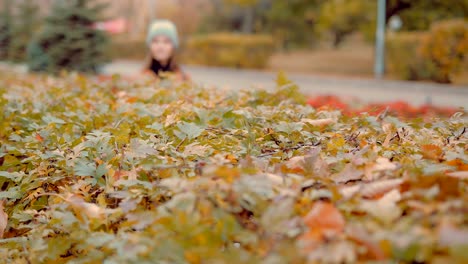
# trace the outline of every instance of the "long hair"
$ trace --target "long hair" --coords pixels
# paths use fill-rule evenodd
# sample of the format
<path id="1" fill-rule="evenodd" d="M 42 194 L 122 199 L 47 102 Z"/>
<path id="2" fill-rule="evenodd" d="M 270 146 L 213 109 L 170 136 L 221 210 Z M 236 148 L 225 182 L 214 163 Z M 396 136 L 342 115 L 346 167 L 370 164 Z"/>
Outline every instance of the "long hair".
<path id="1" fill-rule="evenodd" d="M 173 54 L 170 59 L 169 62 L 169 64 L 165 67 L 164 67 L 166 71 L 174 73 L 178 73 L 181 72 L 181 68 L 178 62 L 178 60 L 176 54 Z M 157 75 L 158 73 L 159 72 L 154 72 L 153 68 L 154 64 L 159 62 L 153 58 L 154 57 L 150 55 L 152 54 L 148 54 L 147 58 L 145 59 L 145 63 L 144 70 L 153 72 Z"/>

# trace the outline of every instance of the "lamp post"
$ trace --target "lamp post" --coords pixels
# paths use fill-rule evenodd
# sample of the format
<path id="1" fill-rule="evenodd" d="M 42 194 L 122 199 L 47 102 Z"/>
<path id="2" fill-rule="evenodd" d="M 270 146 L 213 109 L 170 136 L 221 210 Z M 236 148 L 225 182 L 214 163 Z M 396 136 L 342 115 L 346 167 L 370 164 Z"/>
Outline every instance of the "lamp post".
<path id="1" fill-rule="evenodd" d="M 375 65 L 374 69 L 375 77 L 379 79 L 383 78 L 385 71 L 385 44 L 386 12 L 386 0 L 378 0 L 378 9 L 376 37 L 375 56 Z"/>

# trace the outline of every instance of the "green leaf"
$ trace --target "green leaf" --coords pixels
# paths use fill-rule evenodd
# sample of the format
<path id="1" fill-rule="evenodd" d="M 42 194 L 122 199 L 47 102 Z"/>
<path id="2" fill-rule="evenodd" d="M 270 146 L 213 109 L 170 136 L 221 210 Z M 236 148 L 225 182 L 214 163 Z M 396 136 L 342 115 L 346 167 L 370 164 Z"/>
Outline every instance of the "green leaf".
<path id="1" fill-rule="evenodd" d="M 0 178 L 4 178 L 10 180 L 14 182 L 20 182 L 23 178 L 25 175 L 22 173 L 18 172 L 14 172 L 0 171 Z"/>
<path id="2" fill-rule="evenodd" d="M 178 137 L 182 139 L 185 137 L 186 137 L 190 140 L 191 140 L 201 135 L 204 131 L 204 129 L 193 123 L 183 122 L 181 122 L 177 124 L 177 127 L 182 134 L 182 135 Z"/>

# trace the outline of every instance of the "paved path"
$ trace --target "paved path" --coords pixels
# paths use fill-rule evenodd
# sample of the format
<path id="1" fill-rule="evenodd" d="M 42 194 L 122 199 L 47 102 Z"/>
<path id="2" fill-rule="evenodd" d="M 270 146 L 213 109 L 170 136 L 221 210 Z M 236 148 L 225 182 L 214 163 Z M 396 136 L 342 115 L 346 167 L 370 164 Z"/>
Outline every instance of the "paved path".
<path id="1" fill-rule="evenodd" d="M 420 105 L 426 103 L 430 103 L 437 106 L 462 107 L 468 110 L 468 87 L 458 87 L 432 83 L 397 81 L 338 77 L 334 76 L 313 75 L 299 74 L 288 74 L 288 77 L 298 84 L 302 91 L 307 95 L 326 95 L 328 94 L 354 98 L 367 102 L 385 102 L 399 100 L 405 101 L 415 105 Z M 277 73 L 251 70 L 241 70 L 222 68 L 218 68 L 195 66 L 187 66 L 186 69 L 194 81 L 201 84 L 210 86 L 227 87 L 233 89 L 249 89 L 261 87 L 267 89 L 271 89 L 275 87 L 274 81 Z M 117 61 L 104 67 L 104 72 L 110 74 L 132 75 L 140 72 L 142 66 L 140 62 L 130 61 Z M 20 71 L 26 71 L 25 67 L 20 65 L 13 66 L 0 62 L 0 66 L 10 67 L 15 67 Z"/>
<path id="2" fill-rule="evenodd" d="M 406 101 L 414 105 L 420 105 L 425 103 L 429 103 L 439 106 L 451 106 L 468 108 L 468 87 L 457 87 L 446 85 L 431 83 L 383 80 L 352 78 L 299 74 L 288 74 L 289 78 L 299 85 L 302 91 L 308 95 L 322 95 L 329 94 L 360 99 L 366 102 L 382 102 L 400 100 Z M 195 66 L 186 66 L 185 68 L 195 82 L 210 86 L 226 87 L 234 89 L 248 89 L 261 87 L 268 89 L 274 88 L 274 81 L 277 73 L 251 70 L 241 70 L 222 68 L 218 68 Z M 130 61 L 118 61 L 104 67 L 105 73 L 134 74 L 141 70 L 141 63 Z"/>

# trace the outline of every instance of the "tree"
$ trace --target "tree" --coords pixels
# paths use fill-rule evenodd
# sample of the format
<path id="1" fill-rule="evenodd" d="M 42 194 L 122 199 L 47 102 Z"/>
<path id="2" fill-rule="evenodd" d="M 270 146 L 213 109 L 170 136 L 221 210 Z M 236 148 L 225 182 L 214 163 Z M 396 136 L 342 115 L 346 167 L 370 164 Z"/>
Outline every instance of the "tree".
<path id="1" fill-rule="evenodd" d="M 375 5 L 372 1 L 352 0 L 330 0 L 323 4 L 320 11 L 319 23 L 319 27 L 322 32 L 329 33 L 332 37 L 333 47 L 337 48 L 344 40 L 347 36 L 356 31 L 364 25 L 375 21 Z"/>
<path id="2" fill-rule="evenodd" d="M 227 3 L 238 6 L 241 10 L 242 16 L 242 22 L 241 29 L 243 33 L 249 33 L 249 34 L 253 33 L 254 29 L 255 13 L 256 6 L 258 5 L 259 1 L 260 0 L 226 0 Z"/>
<path id="3" fill-rule="evenodd" d="M 69 1 L 57 1 L 53 4 L 51 15 L 47 18 L 43 29 L 31 44 L 28 49 L 28 62 L 30 70 L 35 71 L 44 71 L 56 73 L 63 69 L 71 71 L 86 72 L 94 73 L 98 71 L 100 66 L 108 60 L 107 51 L 109 40 L 105 32 L 97 30 L 93 28 L 94 23 L 102 19 L 101 14 L 107 5 L 97 3 L 93 0 L 71 0 Z"/>
<path id="4" fill-rule="evenodd" d="M 288 1 L 276 0 L 272 0 L 269 7 L 265 8 L 264 17 L 264 22 L 266 30 L 272 34 L 280 42 L 283 49 L 287 49 L 293 44 L 301 45 L 304 44 L 309 44 L 316 35 L 316 29 L 315 27 L 317 20 L 319 8 L 324 0 L 294 0 Z"/>
<path id="5" fill-rule="evenodd" d="M 0 60 L 8 59 L 8 52 L 10 45 L 12 37 L 12 22 L 13 20 L 11 14 L 13 0 L 2 0 L 0 8 Z"/>
<path id="6" fill-rule="evenodd" d="M 468 12 L 468 0 L 446 1 L 448 0 L 387 0 L 387 11 L 386 15 L 387 21 L 394 15 L 399 15 L 404 22 L 403 27 L 406 30 L 425 30 L 429 29 L 432 23 L 439 20 L 443 20 L 455 18 L 464 18 Z"/>
<path id="7" fill-rule="evenodd" d="M 11 40 L 9 48 L 9 56 L 10 60 L 15 61 L 24 61 L 26 58 L 26 53 L 27 47 L 32 38 L 32 37 L 40 24 L 39 14 L 38 16 L 39 8 L 37 4 L 36 4 L 34 0 L 23 0 L 17 7 L 18 12 L 15 16 L 15 22 L 12 28 L 12 35 L 14 36 Z"/>

